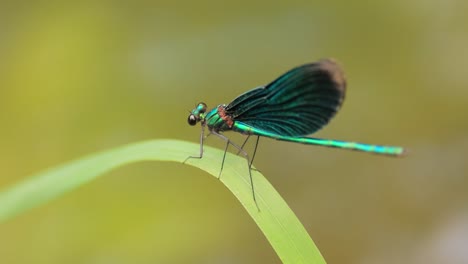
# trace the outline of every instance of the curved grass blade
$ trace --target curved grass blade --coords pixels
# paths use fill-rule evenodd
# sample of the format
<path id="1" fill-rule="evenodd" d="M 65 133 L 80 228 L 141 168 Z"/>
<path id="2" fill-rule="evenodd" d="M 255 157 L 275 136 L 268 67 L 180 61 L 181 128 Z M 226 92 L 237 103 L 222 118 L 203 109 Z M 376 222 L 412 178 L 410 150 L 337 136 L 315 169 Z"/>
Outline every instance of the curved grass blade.
<path id="1" fill-rule="evenodd" d="M 98 153 L 80 159 L 32 176 L 13 186 L 0 192 L 0 223 L 28 210 L 41 205 L 84 184 L 109 171 L 123 165 L 135 162 L 151 160 L 181 162 L 199 148 L 198 144 L 172 140 L 154 140 L 129 145 Z M 261 211 L 259 212 L 252 198 L 247 169 L 245 165 L 245 159 L 228 153 L 221 181 L 232 192 L 245 208 L 264 234 L 280 258 L 284 263 L 309 263 L 320 264 L 326 262 L 300 222 L 282 198 L 265 178 L 257 171 L 253 171 L 254 181 L 258 203 Z M 205 146 L 205 156 L 200 160 L 192 160 L 186 163 L 206 171 L 215 177 L 218 176 L 220 159 L 223 155 L 223 151 Z"/>

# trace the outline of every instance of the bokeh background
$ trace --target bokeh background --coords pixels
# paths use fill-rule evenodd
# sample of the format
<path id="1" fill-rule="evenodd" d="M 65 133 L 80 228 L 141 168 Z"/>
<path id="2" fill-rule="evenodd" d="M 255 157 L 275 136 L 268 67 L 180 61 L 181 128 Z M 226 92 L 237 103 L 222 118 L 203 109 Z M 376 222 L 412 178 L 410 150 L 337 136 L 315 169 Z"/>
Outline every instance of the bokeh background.
<path id="1" fill-rule="evenodd" d="M 269 82 L 293 66 L 331 56 L 341 62 L 348 78 L 348 92 L 343 108 L 330 124 L 315 136 L 373 143 L 401 145 L 410 149 L 409 155 L 400 159 L 261 139 L 255 164 L 269 179 L 296 213 L 320 249 L 328 263 L 468 263 L 468 15 L 468 2 L 459 0 L 437 1 L 233 1 L 108 1 L 17 3 L 1 2 L 0 7 L 0 190 L 34 173 L 94 152 L 146 139 L 172 138 L 198 142 L 199 128 L 187 126 L 187 111 L 201 100 L 211 106 L 228 102 L 244 91 Z M 251 219 L 231 194 L 219 181 L 194 168 L 176 163 L 147 162 L 123 167 L 46 205 L 30 211 L 0 225 L 0 263 L 280 263 L 278 257 Z M 209 138 L 207 145 L 223 146 L 216 138 Z M 229 135 L 240 142 L 242 137 Z"/>

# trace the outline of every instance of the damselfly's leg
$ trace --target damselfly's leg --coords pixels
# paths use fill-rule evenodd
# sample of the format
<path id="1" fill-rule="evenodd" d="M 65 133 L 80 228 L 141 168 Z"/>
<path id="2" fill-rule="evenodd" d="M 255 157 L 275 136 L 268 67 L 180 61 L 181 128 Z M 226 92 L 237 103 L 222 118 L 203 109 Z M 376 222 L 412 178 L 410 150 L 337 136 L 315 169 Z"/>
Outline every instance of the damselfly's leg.
<path id="1" fill-rule="evenodd" d="M 256 152 L 258 145 L 259 140 L 259 136 L 257 136 L 257 138 L 253 154 L 251 161 L 250 159 L 250 164 L 249 166 L 251 170 L 259 171 L 258 169 L 254 168 L 252 168 L 253 161 L 255 157 Z M 243 143 L 241 147 L 241 149 L 244 149 L 244 147 L 246 144 L 251 135 L 248 135 L 244 142 Z M 238 156 L 241 152 L 241 151 L 240 149 L 237 154 Z"/>
<path id="2" fill-rule="evenodd" d="M 226 143 L 225 150 L 223 156 L 221 167 L 218 177 L 218 179 L 220 179 L 222 171 L 223 171 L 223 170 L 226 154 L 230 143 L 231 145 L 232 143 L 228 138 L 223 136 L 224 137 L 220 137 L 226 141 Z M 216 134 L 216 135 L 221 136 L 220 134 Z"/>
<path id="3" fill-rule="evenodd" d="M 246 151 L 244 151 L 241 147 L 229 140 L 230 139 L 221 134 L 212 131 L 213 134 L 217 136 L 226 141 L 225 154 L 224 152 L 221 168 L 221 170 L 218 178 L 220 178 L 224 164 L 227 150 L 229 145 L 231 145 L 237 149 L 246 159 L 248 167 L 249 175 L 250 180 L 253 199 L 258 210 L 260 211 L 260 210 L 257 203 L 255 193 L 253 181 L 251 170 L 251 166 L 250 159 Z M 258 143 L 258 137 L 257 139 L 257 145 Z"/>
<path id="4" fill-rule="evenodd" d="M 202 129 L 201 128 L 200 139 L 200 149 L 199 156 L 190 156 L 186 158 L 183 162 L 184 165 L 186 161 L 192 158 L 201 159 L 203 156 L 203 150 L 204 134 L 204 130 L 205 126 L 202 125 L 201 127 Z"/>
<path id="5" fill-rule="evenodd" d="M 253 161 L 255 157 L 259 141 L 260 136 L 257 136 L 257 138 L 254 150 L 252 157 L 252 159 L 250 161 L 249 168 L 251 168 L 253 163 Z"/>
<path id="6" fill-rule="evenodd" d="M 212 134 L 213 134 L 224 140 L 226 143 L 225 151 L 223 157 L 220 174 L 221 175 L 224 165 L 224 163 L 226 155 L 228 148 L 229 145 L 231 145 L 237 149 L 246 159 L 249 167 L 249 173 L 250 171 L 250 160 L 249 156 L 245 150 L 244 150 L 238 145 L 233 142 L 228 138 L 222 134 L 216 132 L 212 132 Z"/>
<path id="7" fill-rule="evenodd" d="M 244 149 L 244 147 L 249 139 L 251 135 L 249 134 L 241 146 L 241 149 Z M 242 152 L 240 150 L 239 150 L 236 155 L 238 155 Z"/>

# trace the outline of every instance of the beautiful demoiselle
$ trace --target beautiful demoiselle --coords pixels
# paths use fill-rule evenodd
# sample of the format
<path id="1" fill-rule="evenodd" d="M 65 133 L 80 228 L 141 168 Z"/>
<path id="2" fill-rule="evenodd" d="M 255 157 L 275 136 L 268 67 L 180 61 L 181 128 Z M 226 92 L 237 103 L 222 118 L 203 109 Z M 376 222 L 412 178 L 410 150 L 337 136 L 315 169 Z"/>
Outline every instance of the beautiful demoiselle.
<path id="1" fill-rule="evenodd" d="M 207 125 L 209 132 L 227 141 L 219 175 L 222 171 L 228 146 L 232 145 L 246 157 L 254 200 L 256 204 L 251 171 L 251 167 L 257 149 L 260 136 L 271 138 L 278 140 L 314 145 L 339 148 L 392 156 L 399 156 L 404 153 L 404 149 L 400 147 L 375 145 L 344 141 L 305 137 L 305 135 L 312 134 L 328 123 L 341 106 L 345 96 L 346 88 L 346 80 L 340 67 L 332 59 L 326 59 L 303 65 L 295 68 L 285 73 L 269 84 L 250 90 L 239 96 L 227 105 L 223 104 L 219 105 L 207 112 L 207 105 L 201 101 L 188 115 L 188 124 L 193 126 L 201 122 L 200 149 L 200 155 L 186 158 L 203 158 L 203 150 L 204 130 Z M 245 142 L 240 146 L 234 143 L 221 133 L 230 130 L 238 132 L 248 136 Z M 246 142 L 251 135 L 258 136 L 251 160 L 243 148 Z"/>

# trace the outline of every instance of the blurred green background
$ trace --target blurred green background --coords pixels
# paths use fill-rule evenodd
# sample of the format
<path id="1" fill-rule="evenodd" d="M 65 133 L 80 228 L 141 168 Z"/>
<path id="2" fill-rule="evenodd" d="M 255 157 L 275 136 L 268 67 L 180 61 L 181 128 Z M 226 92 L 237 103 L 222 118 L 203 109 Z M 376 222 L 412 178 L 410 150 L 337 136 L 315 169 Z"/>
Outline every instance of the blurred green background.
<path id="1" fill-rule="evenodd" d="M 316 135 L 320 137 L 405 146 L 411 150 L 407 157 L 398 159 L 261 139 L 255 164 L 269 179 L 296 213 L 329 263 L 468 263 L 468 78 L 468 1 L 446 1 L 341 1 L 231 1 L 149 1 L 145 2 L 101 1 L 74 3 L 62 2 L 0 4 L 0 190 L 34 173 L 90 153 L 145 139 L 172 138 L 197 142 L 200 128 L 187 126 L 187 111 L 201 100 L 211 106 L 228 102 L 244 91 L 267 83 L 295 65 L 333 56 L 342 64 L 348 78 L 348 93 L 342 110 L 330 124 Z M 219 181 L 194 168 L 175 163 L 146 162 L 121 168 L 61 198 L 0 225 L 0 263 L 280 263 L 279 259 L 262 234 L 234 197 Z M 218 139 L 210 137 L 206 144 L 223 147 Z M 241 136 L 229 134 L 240 143 Z"/>

